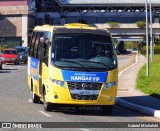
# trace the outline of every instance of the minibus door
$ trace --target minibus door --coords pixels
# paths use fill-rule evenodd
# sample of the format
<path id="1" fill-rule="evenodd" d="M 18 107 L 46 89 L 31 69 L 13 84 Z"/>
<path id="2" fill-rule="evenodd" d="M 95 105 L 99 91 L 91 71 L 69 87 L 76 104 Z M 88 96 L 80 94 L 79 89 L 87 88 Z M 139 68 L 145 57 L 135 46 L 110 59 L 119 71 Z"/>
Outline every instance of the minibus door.
<path id="1" fill-rule="evenodd" d="M 40 39 L 40 51 L 39 64 L 39 70 L 38 68 L 39 72 L 39 93 L 41 97 L 43 95 L 42 84 L 42 65 L 44 54 L 44 44 Z"/>

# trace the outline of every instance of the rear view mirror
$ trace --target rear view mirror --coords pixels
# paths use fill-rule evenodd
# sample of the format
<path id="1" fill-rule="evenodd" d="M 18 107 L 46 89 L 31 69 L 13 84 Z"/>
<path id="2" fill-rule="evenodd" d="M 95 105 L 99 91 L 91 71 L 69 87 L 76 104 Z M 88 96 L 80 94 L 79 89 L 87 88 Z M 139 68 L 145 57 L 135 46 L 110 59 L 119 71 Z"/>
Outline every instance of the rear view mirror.
<path id="1" fill-rule="evenodd" d="M 45 44 L 49 47 L 51 45 L 49 39 L 48 38 L 40 37 L 40 43 L 41 47 L 44 47 L 44 43 Z"/>
<path id="2" fill-rule="evenodd" d="M 44 37 L 40 37 L 40 46 L 43 47 L 44 47 L 44 41 L 45 43 Z"/>

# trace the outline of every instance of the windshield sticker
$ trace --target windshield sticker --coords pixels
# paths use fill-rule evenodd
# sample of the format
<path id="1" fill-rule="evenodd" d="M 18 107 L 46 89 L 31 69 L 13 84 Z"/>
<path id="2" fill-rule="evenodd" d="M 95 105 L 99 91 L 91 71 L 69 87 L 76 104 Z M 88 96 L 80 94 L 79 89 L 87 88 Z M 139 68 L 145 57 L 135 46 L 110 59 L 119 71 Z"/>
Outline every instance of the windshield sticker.
<path id="1" fill-rule="evenodd" d="M 62 73 L 65 81 L 69 81 L 84 82 L 106 82 L 108 76 L 108 72 L 91 72 L 93 73 L 89 72 L 78 72 L 70 71 L 62 70 Z"/>

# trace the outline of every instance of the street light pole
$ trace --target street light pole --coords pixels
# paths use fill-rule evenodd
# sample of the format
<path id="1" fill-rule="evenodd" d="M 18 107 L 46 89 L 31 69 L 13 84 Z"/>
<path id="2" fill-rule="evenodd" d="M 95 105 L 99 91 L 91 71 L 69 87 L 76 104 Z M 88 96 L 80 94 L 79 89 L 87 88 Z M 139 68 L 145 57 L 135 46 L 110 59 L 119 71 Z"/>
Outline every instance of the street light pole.
<path id="1" fill-rule="evenodd" d="M 153 59 L 154 55 L 153 50 L 154 49 L 153 46 L 154 48 L 153 42 L 153 38 L 152 25 L 152 9 L 151 0 L 150 1 L 150 5 L 149 3 L 150 7 L 150 55 L 151 61 L 153 64 Z"/>
<path id="2" fill-rule="evenodd" d="M 145 4 L 146 14 L 146 76 L 149 76 L 149 55 L 148 48 L 149 50 L 148 45 L 148 4 L 147 0 L 145 0 Z"/>

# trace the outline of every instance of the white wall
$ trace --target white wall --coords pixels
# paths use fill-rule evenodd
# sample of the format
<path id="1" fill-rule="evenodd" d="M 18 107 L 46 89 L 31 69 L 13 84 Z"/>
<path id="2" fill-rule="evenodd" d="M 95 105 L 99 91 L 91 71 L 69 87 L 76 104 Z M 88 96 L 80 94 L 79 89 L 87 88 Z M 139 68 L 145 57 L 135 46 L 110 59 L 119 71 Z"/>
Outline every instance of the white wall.
<path id="1" fill-rule="evenodd" d="M 22 46 L 25 47 L 27 46 L 28 42 L 28 15 L 22 15 L 22 42 L 23 40 Z"/>

